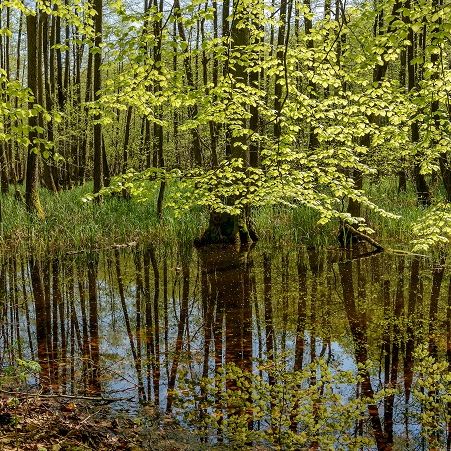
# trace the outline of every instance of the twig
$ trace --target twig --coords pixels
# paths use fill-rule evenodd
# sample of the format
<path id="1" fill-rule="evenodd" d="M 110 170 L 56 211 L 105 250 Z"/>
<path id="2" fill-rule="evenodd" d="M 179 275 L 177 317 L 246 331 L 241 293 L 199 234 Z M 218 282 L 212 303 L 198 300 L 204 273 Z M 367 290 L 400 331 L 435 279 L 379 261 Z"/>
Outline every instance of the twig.
<path id="1" fill-rule="evenodd" d="M 132 241 L 132 242 L 121 244 L 117 244 L 117 243 L 109 245 L 103 247 L 91 248 L 86 248 L 73 251 L 68 251 L 64 254 L 66 255 L 77 255 L 90 252 L 98 252 L 115 249 L 119 249 L 123 248 L 126 249 L 135 247 L 139 246 L 137 241 Z"/>

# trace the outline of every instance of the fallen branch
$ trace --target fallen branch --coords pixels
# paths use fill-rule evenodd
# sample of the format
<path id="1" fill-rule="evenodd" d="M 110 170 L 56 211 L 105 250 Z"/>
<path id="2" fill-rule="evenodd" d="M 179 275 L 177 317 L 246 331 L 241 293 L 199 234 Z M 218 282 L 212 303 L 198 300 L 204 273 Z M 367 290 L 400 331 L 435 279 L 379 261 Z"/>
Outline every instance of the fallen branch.
<path id="1" fill-rule="evenodd" d="M 136 241 L 132 241 L 132 242 L 120 244 L 113 244 L 102 247 L 85 249 L 81 249 L 73 251 L 68 251 L 64 254 L 67 255 L 78 255 L 90 252 L 100 252 L 109 250 L 113 249 L 128 248 L 136 247 L 138 246 L 138 242 Z"/>
<path id="2" fill-rule="evenodd" d="M 389 252 L 398 255 L 413 256 L 417 257 L 426 258 L 431 258 L 432 256 L 430 255 L 415 253 L 408 251 L 400 249 L 388 249 Z"/>
<path id="3" fill-rule="evenodd" d="M 80 400 L 93 401 L 109 403 L 117 402 L 122 401 L 130 401 L 134 399 L 134 396 L 129 397 L 125 398 L 109 398 L 101 396 L 97 397 L 93 396 L 73 395 L 61 394 L 46 394 L 25 392 L 21 392 L 11 391 L 0 389 L 0 393 L 20 397 L 32 397 L 46 399 L 55 399 L 60 398 Z"/>
<path id="4" fill-rule="evenodd" d="M 384 250 L 383 246 L 375 240 L 369 236 L 355 228 L 349 224 L 347 223 L 343 223 L 343 227 L 355 236 L 368 243 L 375 247 L 376 249 L 380 250 Z"/>

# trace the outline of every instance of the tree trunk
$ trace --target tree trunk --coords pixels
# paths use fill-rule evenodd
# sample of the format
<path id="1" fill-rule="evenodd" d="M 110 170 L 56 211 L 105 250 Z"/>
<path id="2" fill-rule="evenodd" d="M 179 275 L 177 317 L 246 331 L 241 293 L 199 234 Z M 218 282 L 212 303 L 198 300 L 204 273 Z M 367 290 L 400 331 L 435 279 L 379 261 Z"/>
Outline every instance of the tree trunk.
<path id="1" fill-rule="evenodd" d="M 8 193 L 9 189 L 9 180 L 8 167 L 10 163 L 8 157 L 8 148 L 10 148 L 10 142 L 6 140 L 1 143 L 0 152 L 0 181 L 2 194 Z M 9 78 L 9 40 L 8 35 L 0 36 L 0 67 L 5 71 L 7 79 Z M 2 87 L 1 98 L 2 102 L 8 102 L 8 95 L 3 86 Z M 3 119 L 5 131 L 6 133 L 8 118 L 5 117 Z M 3 21 L 0 13 L 0 28 L 3 28 Z M 9 8 L 7 7 L 8 18 L 9 16 Z M 6 25 L 8 30 L 8 20 Z"/>
<path id="2" fill-rule="evenodd" d="M 310 35 L 312 30 L 313 24 L 312 20 L 309 16 L 312 10 L 311 4 L 310 0 L 304 0 L 304 4 L 308 10 L 308 14 L 304 14 L 304 23 L 305 33 L 308 37 Z M 308 146 L 309 150 L 313 150 L 318 147 L 319 144 L 317 135 L 312 124 L 310 128 L 309 135 L 309 141 Z M 309 80 L 309 98 L 315 98 L 316 96 L 317 88 L 313 82 Z M 307 48 L 311 50 L 314 48 L 314 44 L 313 39 L 309 38 L 307 42 Z M 309 66 L 309 71 L 314 72 L 313 66 Z"/>
<path id="3" fill-rule="evenodd" d="M 446 195 L 446 200 L 451 203 L 451 172 L 450 165 L 447 153 L 442 153 L 439 158 L 439 164 Z M 438 131 L 440 128 L 440 124 L 439 103 L 438 96 L 434 95 L 433 101 L 431 103 L 431 116 L 433 119 L 435 127 Z M 432 38 L 431 41 L 431 45 L 438 48 L 440 47 L 440 42 L 437 42 L 436 34 L 439 32 L 442 19 L 439 17 L 437 22 L 432 22 L 431 31 Z M 433 67 L 437 69 L 437 64 L 444 68 L 444 62 L 438 59 L 443 58 L 442 53 L 434 53 L 431 54 L 430 60 Z M 438 10 L 439 6 L 439 0 L 433 0 L 432 3 L 434 10 Z M 439 77 L 438 71 L 432 75 L 432 80 L 437 80 Z"/>
<path id="4" fill-rule="evenodd" d="M 29 118 L 29 126 L 30 128 L 28 136 L 29 141 L 27 157 L 26 179 L 25 190 L 25 201 L 28 213 L 35 213 L 43 220 L 44 214 L 40 201 L 38 190 L 38 156 L 34 149 L 35 146 L 34 141 L 37 137 L 36 127 L 38 126 L 38 119 L 36 115 Z M 28 66 L 28 87 L 36 99 L 37 91 L 37 72 L 38 68 L 37 63 L 37 16 L 33 15 L 27 15 L 27 40 L 28 48 L 27 52 Z M 35 102 L 29 101 L 29 108 L 31 111 Z"/>
<path id="5" fill-rule="evenodd" d="M 195 240 L 195 245 L 200 246 L 212 244 L 245 244 L 257 241 L 258 237 L 254 229 L 254 227 L 250 217 L 244 212 L 240 215 L 233 215 L 226 213 L 211 212 L 210 215 L 208 228 L 199 239 Z"/>
<path id="6" fill-rule="evenodd" d="M 181 15 L 181 8 L 179 0 L 174 0 L 174 13 L 177 20 L 177 26 L 180 38 L 184 46 L 183 57 L 187 82 L 188 86 L 193 89 L 195 88 L 194 78 L 189 55 L 189 48 L 190 44 L 187 39 L 183 21 Z M 202 153 L 199 127 L 194 127 L 191 130 L 192 143 L 191 141 L 191 155 L 195 165 L 201 166 L 202 162 Z M 191 120 L 196 120 L 198 113 L 197 103 L 188 107 L 188 115 Z"/>
<path id="7" fill-rule="evenodd" d="M 415 33 L 410 25 L 408 37 L 409 43 L 407 47 L 407 56 L 408 86 L 407 88 L 409 92 L 413 90 L 420 80 L 420 73 L 422 73 L 421 69 L 418 71 L 417 80 L 415 76 L 415 66 L 411 63 L 414 59 L 415 48 L 414 50 Z M 424 206 L 430 205 L 430 192 L 424 174 L 421 174 L 421 167 L 420 162 L 416 161 L 414 164 L 414 177 L 417 195 L 417 200 L 419 205 Z M 419 140 L 419 124 L 417 120 L 411 124 L 411 140 L 413 144 L 417 143 Z M 406 7 L 408 10 L 411 6 L 411 0 L 406 0 Z"/>
<path id="8" fill-rule="evenodd" d="M 88 141 L 89 133 L 89 128 L 88 126 L 89 122 L 87 108 L 84 108 L 83 115 L 83 119 L 86 126 L 86 130 L 83 136 L 81 144 L 80 158 L 79 179 L 78 181 L 80 185 L 83 185 L 85 181 L 86 171 L 86 162 L 88 150 L 89 140 Z M 92 77 L 93 55 L 89 52 L 88 56 L 88 60 L 86 74 L 86 80 L 85 101 L 87 104 L 92 98 Z"/>
<path id="9" fill-rule="evenodd" d="M 207 229 L 200 238 L 196 240 L 195 244 L 199 246 L 203 245 L 224 243 L 245 244 L 254 241 L 258 239 L 251 220 L 248 208 L 243 210 L 240 215 L 234 215 L 224 212 L 219 213 L 214 211 L 210 213 L 209 225 Z M 233 50 L 245 54 L 250 42 L 250 32 L 249 27 L 243 27 L 243 22 L 249 19 L 250 15 L 248 9 L 237 0 L 233 5 L 234 11 L 234 18 L 233 25 L 230 31 Z M 231 158 L 242 159 L 244 172 L 249 165 L 249 153 L 246 136 L 236 136 L 231 138 Z M 240 83 L 247 85 L 249 84 L 247 71 L 247 66 L 244 60 L 237 59 L 233 67 L 229 67 L 233 80 L 233 90 Z M 241 126 L 246 129 L 246 120 L 244 117 L 241 121 Z M 234 199 L 228 199 L 228 201 L 233 203 Z"/>
<path id="10" fill-rule="evenodd" d="M 284 67 L 285 45 L 286 19 L 287 7 L 287 0 L 281 0 L 280 7 L 280 14 L 279 19 L 280 23 L 278 32 L 277 43 L 277 61 L 280 66 Z M 280 118 L 282 106 L 282 87 L 283 75 L 277 75 L 275 80 L 274 95 L 275 98 L 274 103 L 274 107 L 277 116 L 274 127 L 274 138 L 279 142 L 281 135 L 281 131 Z M 307 19 L 305 19 L 306 23 L 306 34 L 308 33 L 307 28 Z"/>
<path id="11" fill-rule="evenodd" d="M 401 88 L 406 88 L 406 79 L 407 49 L 403 48 L 400 55 L 400 73 L 399 80 Z M 406 171 L 403 167 L 398 173 L 398 193 L 405 192 L 407 191 L 407 175 Z M 407 23 L 406 17 L 403 16 L 403 22 Z"/>
<path id="12" fill-rule="evenodd" d="M 52 115 L 53 106 L 53 102 L 50 89 L 49 70 L 49 44 L 48 39 L 49 33 L 48 28 L 48 17 L 46 13 L 41 13 L 41 19 L 39 29 L 39 34 L 41 45 L 38 51 L 38 67 L 41 68 L 43 62 L 44 72 L 44 81 L 41 74 L 38 78 L 39 82 L 39 90 L 38 103 L 42 105 L 44 104 L 44 97 L 45 99 L 45 106 L 48 112 Z M 52 174 L 51 161 L 49 158 L 43 158 L 43 180 L 46 188 L 53 192 L 57 192 L 57 188 Z M 49 142 L 54 142 L 53 124 L 51 120 L 46 124 L 47 132 L 47 138 Z M 41 127 L 45 127 L 41 120 Z M 43 147 L 41 151 L 45 151 Z"/>
<path id="13" fill-rule="evenodd" d="M 97 50 L 93 58 L 93 79 L 94 101 L 99 101 L 101 85 L 101 52 L 100 47 L 102 40 L 102 0 L 94 0 L 94 9 L 96 13 L 94 20 L 95 39 L 94 44 Z M 94 136 L 94 147 L 93 152 L 94 156 L 93 167 L 94 194 L 97 194 L 104 186 L 104 155 L 102 143 L 102 128 L 99 122 L 100 118 L 100 114 L 97 113 L 94 118 L 95 122 L 93 130 Z"/>

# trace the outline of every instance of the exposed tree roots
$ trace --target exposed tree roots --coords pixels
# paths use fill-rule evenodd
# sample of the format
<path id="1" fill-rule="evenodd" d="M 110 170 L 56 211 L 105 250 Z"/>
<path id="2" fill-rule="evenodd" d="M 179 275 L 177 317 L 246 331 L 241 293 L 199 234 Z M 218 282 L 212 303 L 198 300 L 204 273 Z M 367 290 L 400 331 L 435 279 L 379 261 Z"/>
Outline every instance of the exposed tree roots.
<path id="1" fill-rule="evenodd" d="M 258 241 L 258 238 L 254 226 L 249 216 L 243 215 L 232 215 L 228 213 L 222 213 L 212 212 L 210 215 L 209 226 L 199 239 L 195 240 L 195 246 L 203 246 L 213 244 L 247 244 Z"/>

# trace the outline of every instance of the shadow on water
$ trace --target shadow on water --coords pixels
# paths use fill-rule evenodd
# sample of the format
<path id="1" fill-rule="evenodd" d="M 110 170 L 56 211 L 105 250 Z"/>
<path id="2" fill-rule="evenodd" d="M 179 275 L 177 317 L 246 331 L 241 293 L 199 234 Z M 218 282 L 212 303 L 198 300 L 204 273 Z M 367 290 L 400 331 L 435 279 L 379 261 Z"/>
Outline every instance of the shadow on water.
<path id="1" fill-rule="evenodd" d="M 379 253 L 358 254 L 351 251 L 331 251 L 301 248 L 271 251 L 255 248 L 216 247 L 199 249 L 183 256 L 150 246 L 131 250 L 114 250 L 98 254 L 22 259 L 6 256 L 0 264 L 0 366 L 13 365 L 18 359 L 38 361 L 41 370 L 21 388 L 40 392 L 117 398 L 116 407 L 140 415 L 140 406 L 152 405 L 174 417 L 184 426 L 198 433 L 201 441 L 211 444 L 234 443 L 244 447 L 258 445 L 286 449 L 325 449 L 330 446 L 385 450 L 394 449 L 451 449 L 451 425 L 450 371 L 451 359 L 451 274 L 444 257 L 432 264 L 429 260 Z"/>

